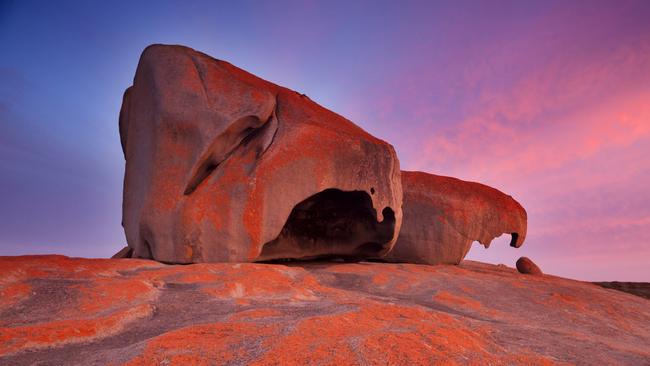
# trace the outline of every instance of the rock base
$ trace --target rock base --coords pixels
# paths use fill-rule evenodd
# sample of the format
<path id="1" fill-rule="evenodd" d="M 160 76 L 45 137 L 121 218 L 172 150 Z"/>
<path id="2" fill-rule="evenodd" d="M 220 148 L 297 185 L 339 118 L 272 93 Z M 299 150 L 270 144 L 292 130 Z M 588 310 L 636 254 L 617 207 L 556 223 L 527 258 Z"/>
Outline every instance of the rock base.
<path id="1" fill-rule="evenodd" d="M 455 364 L 597 364 L 638 365 L 650 363 L 650 300 L 587 283 L 550 276 L 524 276 L 511 268 L 464 261 L 460 266 L 368 263 L 221 264 L 165 265 L 153 261 L 132 259 L 76 259 L 59 256 L 28 256 L 24 257 L 0 257 L 0 365 L 82 365 L 107 364 L 115 365 L 184 364 L 212 364 L 258 365 L 297 364 L 332 365 L 402 364 L 407 365 Z"/>

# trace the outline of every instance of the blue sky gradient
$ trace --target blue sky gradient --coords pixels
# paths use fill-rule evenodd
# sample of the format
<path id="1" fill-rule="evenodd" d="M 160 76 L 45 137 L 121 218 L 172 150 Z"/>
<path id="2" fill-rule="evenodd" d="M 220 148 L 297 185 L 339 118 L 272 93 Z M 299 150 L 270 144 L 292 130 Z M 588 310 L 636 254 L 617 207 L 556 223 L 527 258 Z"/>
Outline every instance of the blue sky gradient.
<path id="1" fill-rule="evenodd" d="M 269 2 L 140 1 L 128 2 L 70 1 L 0 1 L 0 255 L 51 253 L 90 257 L 108 257 L 126 244 L 120 222 L 124 160 L 120 147 L 117 122 L 123 90 L 131 84 L 141 50 L 151 43 L 183 44 L 232 63 L 263 78 L 301 92 L 396 146 L 403 169 L 420 170 L 483 182 L 513 195 L 529 212 L 529 238 L 522 248 L 513 250 L 502 237 L 487 252 L 476 245 L 469 257 L 512 266 L 519 255 L 530 255 L 546 272 L 581 279 L 650 281 L 650 60 L 650 2 L 638 1 L 343 2 L 279 1 Z"/>

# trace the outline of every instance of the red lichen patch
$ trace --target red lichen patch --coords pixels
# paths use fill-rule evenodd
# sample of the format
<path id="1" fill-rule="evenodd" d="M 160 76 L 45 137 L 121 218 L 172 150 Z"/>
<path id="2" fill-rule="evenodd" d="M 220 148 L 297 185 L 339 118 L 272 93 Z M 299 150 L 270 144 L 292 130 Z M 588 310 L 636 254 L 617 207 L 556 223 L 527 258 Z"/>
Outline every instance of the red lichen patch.
<path id="1" fill-rule="evenodd" d="M 329 365 L 388 364 L 403 364 L 407 365 L 484 363 L 506 364 L 515 359 L 490 342 L 481 329 L 473 329 L 469 325 L 443 313 L 428 311 L 422 308 L 382 304 L 369 302 L 361 305 L 360 310 L 332 315 L 318 316 L 302 320 L 290 334 L 279 339 L 254 365 L 304 365 L 308 364 Z M 530 362 L 540 364 L 547 362 L 544 358 L 530 355 Z M 492 353 L 498 349 L 503 355 L 496 356 Z"/>
<path id="2" fill-rule="evenodd" d="M 118 275 L 123 272 L 135 271 L 145 269 L 154 269 L 164 267 L 164 265 L 156 261 L 140 259 L 123 259 L 119 260 L 101 259 L 90 260 L 86 259 L 71 258 L 68 266 L 74 267 L 74 278 L 84 279 L 90 276 L 113 276 Z"/>
<path id="3" fill-rule="evenodd" d="M 646 364 L 650 357 L 646 347 L 650 338 L 648 300 L 581 282 L 549 276 L 539 277 L 520 275 L 508 268 L 480 264 L 458 267 L 375 263 L 343 264 L 306 263 L 289 265 L 249 264 L 158 265 L 141 270 L 125 268 L 122 262 L 140 268 L 137 260 L 69 260 L 60 257 L 34 258 L 34 263 L 19 257 L 11 271 L 0 272 L 0 293 L 14 299 L 29 296 L 15 306 L 3 308 L 0 330 L 0 364 L 36 364 L 42 359 L 54 364 L 86 364 L 90 356 L 100 364 L 132 357 L 131 364 L 224 364 L 288 365 L 297 364 L 498 364 L 551 364 L 557 360 L 571 363 Z M 152 321 L 133 321 L 153 314 L 151 304 L 158 309 Z M 40 269 L 39 278 L 21 278 Z M 65 345 L 88 342 L 88 346 L 69 347 Z M 31 291 L 20 284 L 33 285 Z M 199 292 L 212 294 L 218 301 Z M 119 337 L 124 332 L 128 342 Z"/>
<path id="4" fill-rule="evenodd" d="M 0 357 L 23 351 L 62 346 L 68 344 L 85 342 L 102 338 L 118 333 L 128 323 L 135 320 L 148 317 L 153 314 L 153 305 L 140 305 L 133 308 L 113 313 L 105 317 L 85 319 L 76 319 L 57 321 L 36 325 L 0 328 Z"/>
<path id="5" fill-rule="evenodd" d="M 0 284 L 6 281 L 17 281 L 26 279 L 45 278 L 85 279 L 96 276 L 112 276 L 119 275 L 119 271 L 133 271 L 145 268 L 155 268 L 164 266 L 157 262 L 148 260 L 128 259 L 121 260 L 73 258 L 57 255 L 36 255 L 34 256 L 0 257 Z"/>
<path id="6" fill-rule="evenodd" d="M 223 276 L 218 275 L 208 271 L 202 271 L 200 267 L 195 269 L 197 270 L 194 272 L 183 273 L 180 277 L 174 279 L 174 282 L 180 283 L 193 284 L 203 284 L 207 283 L 209 284 L 218 283 L 223 281 Z"/>
<path id="7" fill-rule="evenodd" d="M 207 286 L 202 287 L 202 291 L 216 297 L 236 299 L 248 299 L 261 298 L 268 300 L 312 301 L 318 299 L 317 292 L 328 292 L 329 289 L 324 288 L 307 272 L 303 269 L 276 265 L 237 264 L 233 265 L 224 265 L 219 267 L 220 271 L 214 273 L 216 277 L 214 281 Z"/>
<path id="8" fill-rule="evenodd" d="M 335 364 L 339 365 L 356 364 L 367 355 L 358 352 L 357 348 L 376 333 L 387 335 L 394 332 L 405 333 L 405 329 L 398 329 L 407 325 L 403 322 L 396 327 L 394 320 L 401 319 L 406 320 L 412 310 L 400 306 L 368 305 L 356 311 L 332 315 L 319 316 L 303 320 L 298 324 L 291 334 L 279 340 L 277 345 L 267 352 L 257 364 L 269 364 L 276 363 L 288 365 L 293 364 Z M 338 352 L 330 352 L 334 348 Z"/>
<path id="9" fill-rule="evenodd" d="M 0 257 L 0 285 L 7 285 L 11 283 L 22 282 L 26 279 L 44 277 L 49 273 L 41 269 L 42 266 L 37 265 L 35 262 L 42 258 L 39 256 L 23 256 L 19 257 Z M 59 256 L 52 256 L 52 261 Z"/>
<path id="10" fill-rule="evenodd" d="M 514 280 L 513 280 L 509 282 L 510 286 L 511 284 L 512 286 L 520 289 L 524 289 L 528 288 L 527 284 L 522 281 Z"/>
<path id="11" fill-rule="evenodd" d="M 390 281 L 391 280 L 390 276 L 386 273 L 382 272 L 383 273 L 375 274 L 372 278 L 372 280 L 373 284 L 381 286 L 383 285 L 387 285 Z"/>
<path id="12" fill-rule="evenodd" d="M 131 306 L 135 304 L 153 300 L 157 292 L 155 288 L 150 284 L 137 279 L 105 278 L 98 278 L 91 282 L 79 284 L 72 287 L 79 291 L 78 300 L 78 306 L 71 312 L 77 312 L 80 310 L 87 314 L 92 314 L 117 307 L 122 307 Z"/>
<path id="13" fill-rule="evenodd" d="M 459 286 L 458 288 L 465 293 L 470 294 L 476 294 L 476 291 L 474 289 L 467 286 Z"/>
<path id="14" fill-rule="evenodd" d="M 567 294 L 555 293 L 550 294 L 550 300 L 565 308 L 568 306 L 573 308 L 582 312 L 587 311 L 588 307 L 584 300 L 579 299 L 578 297 Z"/>
<path id="15" fill-rule="evenodd" d="M 124 366 L 151 365 L 201 365 L 224 364 L 237 360 L 246 360 L 254 357 L 255 343 L 260 343 L 260 347 L 264 348 L 269 338 L 278 335 L 278 325 L 259 325 L 251 323 L 234 322 L 236 323 L 221 323 L 191 326 L 173 331 L 154 338 L 147 342 L 143 354 L 127 362 Z"/>
<path id="16" fill-rule="evenodd" d="M 0 288 L 0 309 L 6 308 L 14 305 L 26 299 L 30 296 L 32 292 L 32 288 L 29 284 L 23 283 L 14 283 Z"/>
<path id="17" fill-rule="evenodd" d="M 484 309 L 480 302 L 474 300 L 463 296 L 455 295 L 447 291 L 439 291 L 433 296 L 433 300 L 439 302 L 449 305 L 454 306 L 458 306 L 466 309 L 467 308 L 477 311 L 485 310 Z"/>

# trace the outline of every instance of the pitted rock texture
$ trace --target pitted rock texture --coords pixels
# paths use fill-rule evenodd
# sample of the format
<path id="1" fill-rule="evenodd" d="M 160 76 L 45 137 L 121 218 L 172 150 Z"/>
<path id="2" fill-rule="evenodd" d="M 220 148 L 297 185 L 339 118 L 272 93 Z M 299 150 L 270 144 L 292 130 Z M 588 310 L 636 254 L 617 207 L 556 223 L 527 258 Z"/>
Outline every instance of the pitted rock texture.
<path id="1" fill-rule="evenodd" d="M 250 263 L 168 265 L 141 259 L 76 259 L 59 256 L 29 256 L 0 258 L 0 365 L 176 365 L 199 364 L 258 365 L 416 365 L 447 364 L 537 365 L 574 364 L 642 365 L 650 363 L 650 300 L 587 283 L 550 276 L 524 276 L 511 268 L 464 261 L 460 266 L 428 266 L 411 264 L 303 262 L 286 265 Z"/>
<path id="2" fill-rule="evenodd" d="M 144 50 L 138 65 L 133 85 L 125 91 L 119 122 L 121 140 L 126 162 L 123 204 L 123 224 L 132 256 L 172 263 L 217 262 L 246 262 L 287 258 L 309 258 L 325 256 L 356 257 L 381 256 L 393 247 L 401 222 L 401 186 L 399 162 L 391 145 L 370 135 L 348 120 L 318 105 L 304 95 L 268 82 L 227 63 L 182 46 L 153 45 Z"/>
<path id="3" fill-rule="evenodd" d="M 512 235 L 510 246 L 519 248 L 525 240 L 527 228 L 527 214 L 523 207 L 511 197 L 493 188 L 479 183 L 463 181 L 455 178 L 420 172 L 402 171 L 403 201 L 403 222 L 398 240 L 393 249 L 384 259 L 391 261 L 427 264 L 458 264 L 465 257 L 474 241 L 478 241 L 487 248 L 493 239 L 505 233 Z"/>
<path id="4" fill-rule="evenodd" d="M 523 274 L 540 275 L 544 274 L 543 273 L 539 267 L 530 259 L 526 257 L 521 257 L 517 260 L 516 265 L 516 267 L 519 272 Z"/>

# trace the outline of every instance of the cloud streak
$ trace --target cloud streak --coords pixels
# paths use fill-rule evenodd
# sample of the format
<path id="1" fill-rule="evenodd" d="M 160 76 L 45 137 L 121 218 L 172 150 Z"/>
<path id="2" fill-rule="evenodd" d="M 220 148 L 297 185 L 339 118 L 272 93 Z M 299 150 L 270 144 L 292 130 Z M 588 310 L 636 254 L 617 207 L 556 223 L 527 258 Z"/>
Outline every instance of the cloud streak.
<path id="1" fill-rule="evenodd" d="M 647 187 L 650 183 L 650 96 L 650 26 L 639 23 L 624 24 L 625 9 L 602 9 L 578 16 L 574 9 L 549 12 L 531 22 L 518 34 L 495 38 L 449 56 L 444 76 L 427 67 L 402 70 L 389 89 L 373 92 L 380 102 L 375 118 L 390 127 L 389 119 L 406 125 L 392 136 L 405 169 L 428 171 L 486 183 L 510 193 L 526 207 L 529 213 L 528 242 L 519 253 L 498 251 L 498 258 L 487 255 L 479 249 L 472 252 L 473 258 L 513 263 L 518 255 L 531 253 L 549 272 L 587 279 L 604 279 L 599 267 L 617 279 L 650 280 L 650 267 L 638 265 L 622 269 L 624 263 L 638 263 L 638 255 L 650 260 L 650 229 L 650 199 Z M 577 258 L 572 266 L 560 257 Z M 619 278 L 616 272 L 611 260 L 619 263 Z"/>

